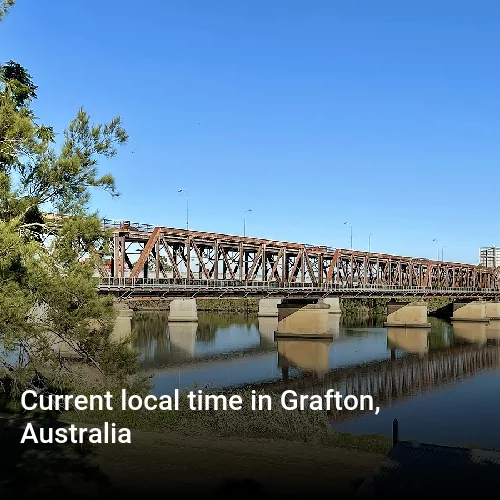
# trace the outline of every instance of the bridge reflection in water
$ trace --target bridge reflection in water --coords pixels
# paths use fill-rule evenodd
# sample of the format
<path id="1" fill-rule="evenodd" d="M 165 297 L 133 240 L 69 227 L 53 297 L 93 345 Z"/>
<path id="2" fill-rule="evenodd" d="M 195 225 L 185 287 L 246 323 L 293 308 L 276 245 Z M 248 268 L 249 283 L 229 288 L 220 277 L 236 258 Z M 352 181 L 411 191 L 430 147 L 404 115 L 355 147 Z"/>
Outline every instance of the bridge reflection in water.
<path id="1" fill-rule="evenodd" d="M 329 349 L 331 341 L 322 339 L 300 340 L 288 339 L 277 340 L 278 360 L 278 366 L 282 369 L 283 379 L 285 381 L 289 380 L 289 368 L 297 368 L 304 374 L 313 374 L 320 380 L 324 379 L 325 375 L 329 370 Z"/>
<path id="2" fill-rule="evenodd" d="M 486 344 L 488 339 L 488 333 L 489 327 L 488 323 L 457 322 L 453 322 L 453 331 L 455 340 L 458 342 L 474 344 L 481 346 Z"/>
<path id="3" fill-rule="evenodd" d="M 375 404 L 381 407 L 391 404 L 400 399 L 414 396 L 464 377 L 469 377 L 487 369 L 500 366 L 500 321 L 489 324 L 478 322 L 461 322 L 452 326 L 456 342 L 451 346 L 433 350 L 429 350 L 429 340 L 430 328 L 387 328 L 387 345 L 391 352 L 391 359 L 330 370 L 326 374 L 322 371 L 321 379 L 306 374 L 295 380 L 284 380 L 279 383 L 263 384 L 267 391 L 278 393 L 286 389 L 292 389 L 301 394 L 325 394 L 328 389 L 337 390 L 344 394 L 352 394 L 357 396 L 369 394 L 374 398 Z M 343 420 L 358 416 L 361 412 L 352 411 L 346 412 L 333 410 L 330 415 L 336 420 Z M 404 354 L 398 358 L 395 354 L 397 350 L 403 350 Z"/>
<path id="4" fill-rule="evenodd" d="M 429 335 L 432 328 L 414 328 L 410 327 L 406 328 L 394 327 L 387 327 L 387 343 L 388 347 L 391 351 L 391 357 L 395 358 L 395 349 L 401 349 L 409 353 L 416 354 L 423 356 L 429 353 Z"/>
<path id="5" fill-rule="evenodd" d="M 431 318 L 431 328 L 390 328 L 371 327 L 345 328 L 339 315 L 330 315 L 328 319 L 328 338 L 315 339 L 303 338 L 274 338 L 278 322 L 277 318 L 236 315 L 227 316 L 199 313 L 199 323 L 168 323 L 165 315 L 139 315 L 134 319 L 136 335 L 134 346 L 142 351 L 142 368 L 152 371 L 161 393 L 180 387 L 215 385 L 234 391 L 243 385 L 272 392 L 292 389 L 304 394 L 323 394 L 328 388 L 355 395 L 370 394 L 378 406 L 383 407 L 499 365 L 500 361 L 500 321 L 482 322 L 459 322 L 452 324 Z M 339 421 L 355 417 L 357 412 L 333 412 L 332 418 Z"/>

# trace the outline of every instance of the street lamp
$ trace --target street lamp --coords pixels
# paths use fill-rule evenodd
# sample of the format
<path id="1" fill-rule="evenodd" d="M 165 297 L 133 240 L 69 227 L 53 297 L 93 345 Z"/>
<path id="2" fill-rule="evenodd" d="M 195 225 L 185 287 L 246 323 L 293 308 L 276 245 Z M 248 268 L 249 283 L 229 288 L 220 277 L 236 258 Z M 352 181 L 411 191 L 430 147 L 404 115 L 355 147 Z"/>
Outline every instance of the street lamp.
<path id="1" fill-rule="evenodd" d="M 344 222 L 344 225 L 346 225 L 348 224 L 350 228 L 350 247 L 352 251 L 353 245 L 353 241 L 352 224 L 349 222 Z"/>
<path id="2" fill-rule="evenodd" d="M 252 212 L 252 209 L 247 209 L 244 213 L 244 238 L 246 235 L 246 215 L 248 212 Z"/>
<path id="3" fill-rule="evenodd" d="M 373 234 L 374 233 L 370 233 L 369 236 L 369 244 L 368 253 L 371 253 L 371 237 Z"/>
<path id="4" fill-rule="evenodd" d="M 439 255 L 439 248 L 438 243 L 439 243 L 437 239 L 433 239 L 432 241 L 436 243 L 437 249 L 437 258 L 438 262 L 440 260 Z"/>
<path id="5" fill-rule="evenodd" d="M 179 189 L 178 192 L 179 193 L 184 193 L 186 200 L 186 228 L 188 231 L 189 227 L 189 204 L 188 195 L 187 191 L 183 189 Z"/>
<path id="6" fill-rule="evenodd" d="M 447 248 L 446 244 L 445 246 L 442 246 L 441 251 L 441 261 L 445 262 L 444 261 L 444 248 Z"/>

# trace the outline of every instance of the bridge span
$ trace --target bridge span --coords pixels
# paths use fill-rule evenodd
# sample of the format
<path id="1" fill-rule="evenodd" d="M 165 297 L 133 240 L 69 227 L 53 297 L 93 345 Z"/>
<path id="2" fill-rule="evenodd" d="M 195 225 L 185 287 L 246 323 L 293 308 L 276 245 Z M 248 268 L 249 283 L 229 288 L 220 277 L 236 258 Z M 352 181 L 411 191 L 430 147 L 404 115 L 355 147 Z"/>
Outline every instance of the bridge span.
<path id="1" fill-rule="evenodd" d="M 256 281 L 248 282 L 237 282 L 230 280 L 215 280 L 148 278 L 101 278 L 99 284 L 99 292 L 113 294 L 123 299 L 130 298 L 147 298 L 151 297 L 168 298 L 182 297 L 189 298 L 221 298 L 225 297 L 262 298 L 274 297 L 279 298 L 326 298 L 332 296 L 341 296 L 347 298 L 353 298 L 364 297 L 368 298 L 417 297 L 424 299 L 430 297 L 444 297 L 469 299 L 480 298 L 495 298 L 500 297 L 500 290 L 495 288 L 411 286 L 358 284 L 352 286 L 327 283 L 318 285 L 313 283 L 267 282 Z"/>
<path id="2" fill-rule="evenodd" d="M 393 255 L 221 234 L 104 220 L 103 226 L 111 232 L 111 255 L 101 255 L 99 290 L 117 295 L 190 297 L 247 296 L 265 297 L 275 295 L 281 296 L 322 297 L 339 295 L 351 297 L 365 296 L 374 297 L 407 296 L 494 297 L 500 293 L 500 268 L 493 269 L 478 265 L 437 261 L 420 258 Z"/>

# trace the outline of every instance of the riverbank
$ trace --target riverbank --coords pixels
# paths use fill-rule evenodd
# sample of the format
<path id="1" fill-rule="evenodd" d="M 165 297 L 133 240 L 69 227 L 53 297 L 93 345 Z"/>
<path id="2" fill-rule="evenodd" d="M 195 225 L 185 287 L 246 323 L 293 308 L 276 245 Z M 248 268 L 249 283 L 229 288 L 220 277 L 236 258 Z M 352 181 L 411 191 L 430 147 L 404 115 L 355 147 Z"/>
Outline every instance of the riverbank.
<path id="1" fill-rule="evenodd" d="M 237 298 L 229 298 L 227 299 L 196 299 L 197 307 L 197 311 L 218 312 L 258 313 L 259 299 Z M 384 298 L 362 298 L 356 299 L 340 298 L 340 305 L 342 314 L 350 316 L 373 317 L 384 315 L 386 314 L 387 303 L 391 300 Z M 171 299 L 165 299 L 133 300 L 131 299 L 127 301 L 128 306 L 135 311 L 168 311 Z M 430 298 L 424 301 L 427 305 L 429 314 L 434 314 L 444 309 L 453 302 L 449 298 Z"/>
<path id="2" fill-rule="evenodd" d="M 69 444 L 59 445 L 35 445 L 31 443 L 20 444 L 21 427 L 18 422 L 11 425 L 4 418 L 0 423 L 0 439 L 3 453 L 0 457 L 0 475 L 4 485 L 11 487 L 18 497 L 26 498 L 28 493 L 33 497 L 49 492 L 55 487 L 59 494 L 67 494 L 81 498 L 109 497 L 112 492 L 122 495 L 158 493 L 180 495 L 199 494 L 206 496 L 268 494 L 288 494 L 329 492 L 350 496 L 380 463 L 383 456 L 314 444 L 270 439 L 225 438 L 210 436 L 187 436 L 180 433 L 132 431 L 132 444 L 86 444 L 83 448 Z M 34 458 L 43 450 L 45 459 L 40 461 Z"/>
<path id="3" fill-rule="evenodd" d="M 68 424 L 78 424 L 82 422 L 97 427 L 103 426 L 106 422 L 116 424 L 116 428 L 126 428 L 137 431 L 181 434 L 187 437 L 209 437 L 251 439 L 267 438 L 293 442 L 299 442 L 379 454 L 386 454 L 391 446 L 391 438 L 379 435 L 357 435 L 335 431 L 332 427 L 329 412 L 325 410 L 300 409 L 290 410 L 284 408 L 278 394 L 268 394 L 263 390 L 242 389 L 236 392 L 220 390 L 214 387 L 204 387 L 203 394 L 226 396 L 237 395 L 241 398 L 240 409 L 236 410 L 222 407 L 219 400 L 217 411 L 213 408 L 206 410 L 197 411 L 190 408 L 186 390 L 178 393 L 177 408 L 172 397 L 166 406 L 148 410 L 141 406 L 132 411 L 128 404 L 122 405 L 122 390 L 111 390 L 112 409 L 105 408 L 92 410 L 42 411 L 36 408 L 28 412 L 22 409 L 19 401 L 4 402 L 1 406 L 3 412 L 14 417 L 22 415 L 27 418 L 35 418 L 40 421 L 57 419 Z M 262 410 L 252 410 L 252 397 L 266 399 L 266 408 Z M 92 390 L 92 394 L 105 394 L 107 390 L 104 386 Z M 89 392 L 82 387 L 73 393 L 90 396 Z M 129 389 L 126 396 L 128 402 L 134 391 Z M 141 392 L 143 398 L 148 392 Z M 193 387 L 194 392 L 200 387 Z"/>
<path id="4" fill-rule="evenodd" d="M 149 411 L 143 408 L 133 411 L 120 409 L 122 405 L 120 396 L 113 398 L 115 409 L 99 411 L 73 411 L 64 414 L 64 420 L 72 423 L 85 422 L 99 426 L 106 422 L 114 422 L 117 426 L 142 431 L 165 433 L 172 432 L 192 437 L 217 436 L 224 438 L 256 439 L 265 438 L 308 443 L 372 453 L 385 454 L 391 448 L 391 439 L 381 435 L 355 435 L 336 431 L 332 428 L 327 410 L 287 410 L 280 404 L 278 395 L 270 395 L 272 403 L 270 410 L 252 410 L 251 405 L 252 394 L 250 390 L 242 390 L 237 393 L 241 398 L 242 404 L 240 410 L 225 409 L 194 411 L 189 408 L 186 393 L 181 393 L 179 397 L 179 408 Z M 215 388 L 205 388 L 204 394 L 228 394 Z M 265 391 L 257 391 L 256 395 L 264 395 Z"/>
<path id="5" fill-rule="evenodd" d="M 273 494 L 296 494 L 300 492 L 323 492 L 352 494 L 365 478 L 371 474 L 381 461 L 382 456 L 317 445 L 266 439 L 254 439 L 231 438 L 217 439 L 206 437 L 193 438 L 172 434 L 161 434 L 134 432 L 132 444 L 123 449 L 119 445 L 103 446 L 98 447 L 102 462 L 102 470 L 127 492 L 146 480 L 150 487 L 159 491 L 208 494 L 212 493 L 245 495 L 266 493 Z"/>
<path id="6" fill-rule="evenodd" d="M 196 299 L 197 310 L 207 312 L 220 312 L 243 313 L 254 313 L 258 312 L 259 299 L 246 299 L 242 298 L 240 299 Z M 133 311 L 155 311 L 160 312 L 169 310 L 169 306 L 172 299 L 148 299 L 134 300 L 130 299 L 125 302 Z"/>

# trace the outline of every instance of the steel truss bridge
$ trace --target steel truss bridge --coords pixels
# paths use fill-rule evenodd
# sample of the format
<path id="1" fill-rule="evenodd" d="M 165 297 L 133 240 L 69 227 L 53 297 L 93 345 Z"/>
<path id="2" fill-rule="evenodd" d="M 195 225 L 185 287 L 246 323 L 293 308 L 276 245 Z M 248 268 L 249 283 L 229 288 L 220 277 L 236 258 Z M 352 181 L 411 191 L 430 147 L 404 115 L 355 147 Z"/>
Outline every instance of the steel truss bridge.
<path id="1" fill-rule="evenodd" d="M 306 296 L 319 297 L 331 295 L 380 297 L 401 296 L 442 296 L 472 298 L 477 297 L 493 298 L 500 294 L 500 268 L 493 269 L 482 266 L 351 250 L 213 233 L 104 220 L 104 228 L 112 231 L 110 256 L 103 256 L 99 270 L 101 279 L 99 287 L 102 292 L 128 296 L 216 296 Z"/>

